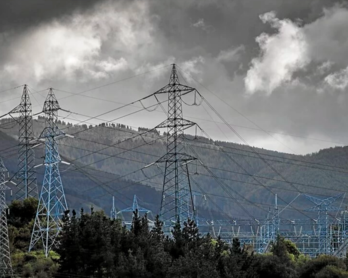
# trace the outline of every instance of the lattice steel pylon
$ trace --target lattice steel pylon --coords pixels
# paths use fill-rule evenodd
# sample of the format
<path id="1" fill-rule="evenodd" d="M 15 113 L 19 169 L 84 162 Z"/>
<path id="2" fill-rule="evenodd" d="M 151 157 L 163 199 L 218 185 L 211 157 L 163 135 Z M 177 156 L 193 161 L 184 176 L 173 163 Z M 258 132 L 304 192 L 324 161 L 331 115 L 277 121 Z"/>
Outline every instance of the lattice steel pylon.
<path id="1" fill-rule="evenodd" d="M 317 226 L 318 240 L 318 254 L 332 254 L 333 249 L 331 245 L 330 226 L 328 215 L 328 211 L 336 211 L 340 208 L 331 206 L 331 204 L 335 202 L 338 198 L 342 197 L 343 194 L 338 194 L 338 195 L 324 199 L 320 199 L 312 196 L 306 195 L 306 198 L 316 205 L 311 208 L 307 210 L 312 211 L 318 212 Z"/>
<path id="2" fill-rule="evenodd" d="M 52 89 L 49 89 L 48 95 L 44 103 L 43 112 L 46 116 L 45 123 L 45 127 L 38 140 L 45 140 L 45 156 L 44 160 L 45 172 L 42 186 L 39 198 L 39 202 L 29 248 L 30 252 L 39 240 L 42 240 L 44 252 L 47 257 L 52 247 L 56 245 L 56 239 L 62 227 L 61 217 L 68 208 L 63 186 L 60 174 L 59 167 L 61 160 L 58 150 L 58 146 L 57 139 L 66 135 L 60 130 L 56 124 L 58 117 L 58 110 L 61 109 Z"/>
<path id="3" fill-rule="evenodd" d="M 34 166 L 35 164 L 35 154 L 32 148 L 34 136 L 33 135 L 32 106 L 30 99 L 28 90 L 27 85 L 24 85 L 23 92 L 20 104 L 9 112 L 9 115 L 17 121 L 19 125 L 19 134 L 18 141 L 19 139 L 18 162 L 18 170 L 16 176 L 16 183 L 17 185 L 15 194 L 15 198 L 19 200 L 27 199 L 29 197 L 38 197 L 38 191 L 36 173 Z M 14 114 L 19 114 L 19 117 L 13 117 Z"/>
<path id="4" fill-rule="evenodd" d="M 7 212 L 6 195 L 5 190 L 9 189 L 6 185 L 6 176 L 7 170 L 5 166 L 1 157 L 0 158 L 0 277 L 13 277 L 13 272 L 12 268 L 10 250 L 9 245 L 9 241 L 7 221 Z"/>
<path id="5" fill-rule="evenodd" d="M 177 221 L 182 222 L 188 219 L 192 213 L 190 209 L 194 212 L 194 206 L 189 174 L 188 167 L 188 163 L 197 159 L 186 153 L 183 142 L 184 130 L 197 124 L 183 118 L 182 100 L 182 96 L 194 92 L 198 92 L 194 88 L 180 84 L 175 64 L 173 64 L 169 82 L 170 83 L 154 93 L 154 96 L 161 94 L 168 94 L 168 115 L 167 119 L 155 128 L 167 128 L 167 145 L 166 154 L 155 163 L 165 163 L 162 197 L 160 211 L 160 217 L 162 221 L 172 223 Z"/>

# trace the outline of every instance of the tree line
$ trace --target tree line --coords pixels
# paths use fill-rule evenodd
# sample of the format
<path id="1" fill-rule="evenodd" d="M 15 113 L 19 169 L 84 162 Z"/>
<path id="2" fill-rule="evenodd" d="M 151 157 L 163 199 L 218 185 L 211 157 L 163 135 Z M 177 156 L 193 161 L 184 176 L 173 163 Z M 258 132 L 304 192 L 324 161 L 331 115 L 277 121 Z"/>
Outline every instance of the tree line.
<path id="1" fill-rule="evenodd" d="M 9 228 L 13 265 L 16 274 L 21 277 L 142 277 L 178 277 L 189 278 L 193 277 L 256 278 L 267 278 L 348 277 L 347 266 L 348 259 L 341 259 L 330 256 L 319 256 L 313 259 L 305 256 L 299 252 L 294 243 L 280 237 L 272 245 L 271 252 L 267 254 L 255 254 L 251 248 L 241 245 L 238 239 L 234 238 L 230 245 L 218 238 L 213 238 L 210 234 L 201 235 L 194 221 L 190 220 L 184 222 L 182 226 L 178 222 L 173 226 L 169 235 L 163 233 L 163 224 L 157 217 L 152 228 L 149 228 L 149 222 L 146 216 L 141 217 L 134 211 L 133 221 L 130 229 L 126 228 L 119 219 L 110 219 L 104 212 L 91 210 L 88 214 L 82 210 L 78 213 L 73 211 L 63 217 L 63 226 L 59 238 L 59 245 L 50 253 L 50 257 L 46 259 L 39 249 L 27 254 L 27 249 L 30 239 L 30 234 L 38 200 L 29 199 L 22 202 L 15 201 L 10 205 Z"/>

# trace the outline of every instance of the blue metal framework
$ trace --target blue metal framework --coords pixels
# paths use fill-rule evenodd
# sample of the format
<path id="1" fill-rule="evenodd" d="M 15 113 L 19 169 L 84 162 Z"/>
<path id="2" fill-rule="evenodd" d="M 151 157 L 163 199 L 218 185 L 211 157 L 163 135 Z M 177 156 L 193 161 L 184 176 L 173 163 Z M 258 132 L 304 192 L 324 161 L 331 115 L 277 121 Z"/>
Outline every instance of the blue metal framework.
<path id="1" fill-rule="evenodd" d="M 152 217 L 152 213 L 149 209 L 139 206 L 137 198 L 136 194 L 135 196 L 134 194 L 132 206 L 121 210 L 116 213 L 117 217 L 117 218 L 121 218 L 123 220 L 123 224 L 127 226 L 128 227 L 130 227 L 132 223 L 132 218 L 133 212 L 137 211 L 139 215 L 144 214 L 151 215 L 151 219 Z M 125 219 L 125 218 L 124 214 L 127 213 L 132 216 L 130 217 L 128 218 L 130 219 Z M 153 223 L 154 222 L 150 219 L 148 219 L 149 223 L 149 226 L 152 227 Z"/>
<path id="2" fill-rule="evenodd" d="M 275 194 L 275 204 L 274 209 L 269 209 L 269 210 L 264 228 L 264 232 L 261 225 L 261 244 L 260 253 L 264 253 L 268 251 L 271 243 L 275 241 L 279 233 L 280 223 L 279 213 L 277 201 L 277 194 Z"/>
<path id="3" fill-rule="evenodd" d="M 9 189 L 6 185 L 6 180 L 7 170 L 3 162 L 2 158 L 0 158 L 0 277 L 13 277 L 13 273 L 12 268 L 10 251 L 9 244 L 8 230 L 7 221 L 7 210 L 8 208 L 6 202 L 6 195 L 5 191 Z"/>
<path id="4" fill-rule="evenodd" d="M 46 122 L 45 127 L 38 140 L 45 140 L 45 160 L 44 158 L 45 172 L 39 200 L 39 202 L 29 248 L 30 252 L 38 241 L 42 241 L 43 247 L 46 257 L 48 256 L 50 250 L 55 246 L 57 237 L 61 229 L 61 218 L 68 209 L 66 199 L 60 174 L 59 167 L 61 160 L 58 150 L 58 146 L 57 139 L 66 135 L 60 130 L 56 124 L 58 117 L 58 110 L 61 109 L 52 89 L 50 89 L 44 104 L 43 111 L 46 117 Z"/>
<path id="5" fill-rule="evenodd" d="M 339 257 L 345 258 L 347 256 L 348 242 L 348 210 L 345 210 L 340 212 L 339 225 L 337 225 L 337 230 L 338 234 L 337 239 L 337 247 L 333 255 Z"/>
<path id="6" fill-rule="evenodd" d="M 310 196 L 305 196 L 316 205 L 308 210 L 317 213 L 318 217 L 315 219 L 311 218 L 303 219 L 284 219 L 280 222 L 278 207 L 276 197 L 274 209 L 270 209 L 265 219 L 257 220 L 235 220 L 231 221 L 223 220 L 218 220 L 210 221 L 213 236 L 218 236 L 228 243 L 232 242 L 232 238 L 239 238 L 241 243 L 252 247 L 258 253 L 265 253 L 270 251 L 271 244 L 276 238 L 278 234 L 287 239 L 295 243 L 300 252 L 311 257 L 315 257 L 321 254 L 330 254 L 339 257 L 345 257 L 347 252 L 348 242 L 348 210 L 340 210 L 340 208 L 332 206 L 335 201 L 343 195 L 341 194 L 332 197 L 321 199 Z M 328 211 L 340 211 L 334 217 L 330 217 Z"/>
<path id="7" fill-rule="evenodd" d="M 32 105 L 30 99 L 28 90 L 27 85 L 24 85 L 23 92 L 20 104 L 9 112 L 9 114 L 12 118 L 14 114 L 19 114 L 19 116 L 13 118 L 18 122 L 19 126 L 19 134 L 18 141 L 19 139 L 18 162 L 18 170 L 16 176 L 16 182 L 17 186 L 16 189 L 15 198 L 19 200 L 27 199 L 29 197 L 38 197 L 38 191 L 36 173 L 34 166 L 35 162 L 35 154 L 32 148 L 32 143 L 34 138 L 33 134 L 32 111 Z"/>
<path id="8" fill-rule="evenodd" d="M 335 196 L 324 199 L 320 199 L 315 197 L 306 195 L 306 198 L 316 205 L 308 210 L 318 212 L 317 226 L 318 240 L 318 254 L 333 254 L 333 248 L 331 240 L 331 236 L 332 232 L 328 216 L 328 211 L 338 211 L 340 208 L 331 206 L 331 204 L 335 202 L 338 198 L 342 197 L 343 193 Z"/>

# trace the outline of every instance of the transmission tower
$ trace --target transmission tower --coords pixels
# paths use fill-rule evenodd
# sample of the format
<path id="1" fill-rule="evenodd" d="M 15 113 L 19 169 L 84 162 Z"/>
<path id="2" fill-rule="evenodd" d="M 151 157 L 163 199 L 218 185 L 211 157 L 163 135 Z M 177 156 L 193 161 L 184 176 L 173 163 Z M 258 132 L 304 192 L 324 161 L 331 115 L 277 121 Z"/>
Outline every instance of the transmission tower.
<path id="1" fill-rule="evenodd" d="M 331 204 L 335 202 L 338 198 L 342 197 L 343 193 L 335 196 L 324 199 L 320 199 L 315 197 L 306 195 L 306 198 L 316 205 L 311 208 L 307 210 L 313 211 L 318 213 L 317 225 L 318 243 L 318 254 L 332 254 L 331 240 L 330 231 L 330 226 L 328 212 L 331 211 L 336 211 L 340 208 L 331 206 Z"/>
<path id="2" fill-rule="evenodd" d="M 36 172 L 34 168 L 35 160 L 35 154 L 31 147 L 34 138 L 33 133 L 32 111 L 32 107 L 28 91 L 27 85 L 24 85 L 21 101 L 19 105 L 9 112 L 9 115 L 15 119 L 19 125 L 19 134 L 18 141 L 19 139 L 18 162 L 18 170 L 16 176 L 16 182 L 17 186 L 15 194 L 15 198 L 19 200 L 27 199 L 29 197 L 38 197 L 38 190 L 37 185 Z M 19 117 L 13 117 L 14 114 L 19 114 Z"/>
<path id="3" fill-rule="evenodd" d="M 56 243 L 56 239 L 61 229 L 61 218 L 68 208 L 62 182 L 59 169 L 59 164 L 61 160 L 58 150 L 57 138 L 58 139 L 66 135 L 60 130 L 56 124 L 58 117 L 58 110 L 61 109 L 52 89 L 49 89 L 48 95 L 44 103 L 43 112 L 45 115 L 45 127 L 38 140 L 45 140 L 45 159 L 44 157 L 45 172 L 42 186 L 34 225 L 29 249 L 30 252 L 39 240 L 42 240 L 43 247 L 46 257 L 51 249 Z"/>
<path id="4" fill-rule="evenodd" d="M 0 158 L 0 277 L 13 277 L 13 274 L 11 260 L 9 244 L 8 230 L 7 221 L 7 212 L 6 195 L 5 191 L 10 188 L 5 185 L 6 181 L 6 177 L 7 171 L 3 162 L 2 158 Z"/>
<path id="5" fill-rule="evenodd" d="M 112 208 L 110 214 L 111 219 L 116 219 L 117 217 L 117 213 L 115 205 L 114 195 L 112 198 Z"/>
<path id="6" fill-rule="evenodd" d="M 185 151 L 183 142 L 184 130 L 188 128 L 193 127 L 195 123 L 183 118 L 182 96 L 192 92 L 197 93 L 196 89 L 180 84 L 175 64 L 173 64 L 169 82 L 170 83 L 154 93 L 155 97 L 161 94 L 168 94 L 168 118 L 155 128 L 167 128 L 167 143 L 166 154 L 155 162 L 165 164 L 163 187 L 160 214 L 161 219 L 166 223 L 172 223 L 177 221 L 182 222 L 186 220 L 190 217 L 190 208 L 194 213 L 194 206 L 189 174 L 188 167 L 188 163 L 196 159 L 195 157 L 188 155 Z"/>

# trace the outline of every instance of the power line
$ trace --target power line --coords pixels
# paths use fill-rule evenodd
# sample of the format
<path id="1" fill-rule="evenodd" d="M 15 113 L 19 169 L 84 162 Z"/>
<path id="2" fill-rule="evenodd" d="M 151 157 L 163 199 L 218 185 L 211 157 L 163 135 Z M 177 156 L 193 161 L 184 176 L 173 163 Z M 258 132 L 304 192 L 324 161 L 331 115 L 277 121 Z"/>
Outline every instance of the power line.
<path id="1" fill-rule="evenodd" d="M 285 145 L 276 138 L 273 137 L 272 134 L 267 131 L 251 120 L 247 117 L 232 106 L 225 101 L 220 98 L 217 94 L 215 94 L 210 90 L 202 84 L 196 80 L 192 77 L 193 82 L 194 81 L 209 92 L 210 93 L 216 97 L 222 102 L 228 106 L 248 121 L 261 130 L 265 132 L 265 133 L 273 138 L 286 147 L 292 151 L 289 147 Z M 244 139 L 240 137 L 236 131 L 234 131 L 237 136 L 244 142 Z M 227 122 L 224 121 L 225 125 Z M 228 123 L 227 126 L 230 126 Z M 204 100 L 207 102 L 205 98 Z"/>
<path id="2" fill-rule="evenodd" d="M 135 113 L 145 110 L 143 109 L 136 111 L 123 116 L 112 120 L 107 122 L 112 122 L 121 118 L 123 118 Z M 123 108 L 132 104 L 132 103 L 130 103 L 118 108 L 116 108 L 117 110 Z M 316 163 L 311 163 L 312 164 L 324 165 L 329 167 L 333 167 L 328 165 Z M 148 96 L 134 102 L 133 103 L 135 103 L 144 99 L 148 98 Z M 310 162 L 300 161 L 302 160 L 296 160 L 301 162 L 309 164 Z M 89 116 L 87 116 L 82 114 L 76 113 L 73 114 L 81 115 L 87 117 Z M 90 119 L 99 117 L 100 115 L 98 116 L 90 117 Z M 265 154 L 261 154 L 264 155 L 271 156 L 273 155 Z M 109 113 L 115 110 L 112 110 L 105 113 Z M 80 123 L 85 122 L 88 120 L 83 120 L 85 121 L 81 121 Z M 340 168 L 345 169 L 342 167 L 335 167 L 336 168 Z M 160 102 L 160 104 L 165 102 L 167 101 L 162 101 L 164 102 Z M 152 105 L 148 107 L 152 107 L 156 105 Z M 255 153 L 255 151 L 250 151 L 253 153 Z M 288 158 L 283 158 L 289 160 L 291 160 Z M 71 127 L 67 127 L 67 129 L 69 128 Z M 235 129 L 234 132 L 236 132 Z M 278 156 L 273 156 L 276 157 Z M 294 160 L 296 159 L 291 159 Z M 103 114 L 105 114 L 104 112 Z M 244 140 L 243 138 L 242 140 Z M 245 151 L 247 151 L 246 149 Z"/>
<path id="3" fill-rule="evenodd" d="M 106 157 L 102 159 L 81 167 L 87 167 L 91 165 L 102 161 L 111 158 L 117 158 L 129 161 L 140 163 L 144 163 L 144 161 L 122 157 L 119 155 L 128 152 L 132 152 L 157 158 L 159 158 L 158 156 L 151 154 L 138 151 L 134 150 L 146 145 L 147 143 L 140 145 L 130 149 L 120 147 L 116 147 L 126 152 L 119 153 L 112 155 L 101 153 L 98 151 L 93 151 L 79 147 L 74 146 L 65 144 L 61 144 L 61 145 L 72 148 L 80 150 L 90 152 L 86 156 L 93 154 L 99 154 Z M 247 173 L 243 173 L 225 169 L 214 167 L 208 167 L 211 169 L 240 175 L 268 180 L 272 181 L 288 183 L 286 181 L 255 175 Z M 331 190 L 337 192 L 344 192 L 339 190 L 322 187 L 314 185 L 292 182 L 295 184 L 303 186 L 310 187 L 317 189 L 322 189 Z M 254 185 L 258 185 L 260 184 L 239 180 L 222 178 L 230 181 L 244 183 Z M 90 140 L 79 138 L 75 139 L 86 141 L 92 143 L 104 145 L 104 144 Z M 284 191 L 299 192 L 296 190 L 287 189 L 283 188 Z M 155 138 L 152 142 L 157 140 Z M 105 146 L 111 146 L 110 144 Z M 78 158 L 74 160 L 78 160 Z M 117 146 L 112 146 L 115 147 Z M 108 173 L 110 172 L 105 172 Z M 321 195 L 324 196 L 326 195 Z"/>
<path id="4" fill-rule="evenodd" d="M 98 89 L 102 88 L 125 81 L 129 80 L 134 78 L 151 72 L 167 67 L 169 67 L 169 65 L 163 65 L 163 66 L 149 70 L 127 77 L 121 79 L 105 84 L 93 88 L 87 89 L 77 93 L 73 93 L 61 90 L 60 91 L 68 93 L 75 95 L 81 95 L 87 92 L 93 91 Z M 60 98 L 63 99 L 65 98 Z M 55 90 L 57 90 L 56 88 Z"/>
<path id="5" fill-rule="evenodd" d="M 215 167 L 208 167 L 211 169 L 230 173 L 252 177 L 269 180 L 271 181 L 287 183 L 287 182 L 282 180 L 251 174 L 233 171 Z M 128 152 L 133 152 L 138 154 L 145 155 L 157 158 L 158 159 L 159 157 L 155 155 L 152 154 L 139 151 L 135 151 L 136 148 L 139 148 L 146 145 L 147 144 L 144 144 L 131 149 L 121 148 L 123 147 L 112 146 L 112 147 L 116 148 L 127 151 Z M 292 182 L 295 184 L 307 187 L 310 187 L 318 189 L 324 189 L 331 190 L 337 192 L 345 192 L 335 189 L 327 188 L 309 184 L 305 184 L 296 182 Z M 76 137 L 76 139 L 88 142 L 107 146 L 111 146 L 103 143 L 96 142 L 92 140 L 85 139 Z M 70 145 L 62 144 L 62 145 L 76 149 L 77 149 L 90 152 L 93 154 L 96 152 L 79 147 L 75 147 Z M 117 157 L 121 159 L 122 159 L 139 163 L 144 163 L 144 161 L 126 158 L 122 157 Z M 116 157 L 116 155 L 110 155 L 98 152 L 96 153 L 105 156 L 109 158 Z M 298 192 L 293 190 L 288 189 L 284 189 L 282 190 Z M 234 180 L 232 181 L 237 181 L 243 183 L 246 181 L 242 181 Z M 157 140 L 155 140 L 150 141 L 153 142 Z M 208 149 L 210 148 L 206 148 L 204 149 Z M 88 166 L 92 164 L 92 163 L 88 165 Z M 258 184 L 253 184 L 256 185 Z"/>
<path id="6" fill-rule="evenodd" d="M 316 167 L 312 167 L 305 165 L 296 165 L 299 166 L 308 167 L 310 168 L 329 171 L 333 171 L 332 169 L 337 169 L 339 169 L 334 172 L 337 172 L 348 173 L 348 169 L 348 168 L 336 166 L 332 166 L 328 164 L 312 162 L 303 160 L 285 157 L 285 156 L 281 157 L 276 155 L 264 153 L 258 153 L 259 155 L 277 158 L 292 161 L 299 162 L 311 165 L 315 165 L 328 167 L 333 168 L 331 169 L 320 168 Z M 246 152 L 256 154 L 256 151 L 253 151 L 226 146 L 227 145 L 221 146 L 220 144 L 220 147 Z M 112 120 L 106 121 L 109 123 L 113 122 L 117 120 L 128 116 L 128 115 L 136 113 L 141 111 L 144 109 L 142 109 L 117 118 Z M 112 129 L 112 127 L 95 125 L 93 128 L 101 127 L 105 128 L 109 128 Z M 266 160 L 271 161 L 290 164 L 286 162 L 277 160 L 272 160 L 268 159 Z M 86 129 L 79 131 L 82 132 L 89 130 L 91 128 L 86 128 Z M 217 143 L 219 141 L 215 141 L 214 145 L 217 145 Z M 254 148 L 248 145 L 245 145 L 247 147 L 252 148 Z M 340 169 L 345 170 L 347 170 L 347 171 L 340 171 Z M 68 129 L 72 127 L 68 127 L 64 129 Z M 156 105 L 152 105 L 148 107 L 151 107 Z M 69 120 L 71 118 L 65 117 Z M 249 156 L 247 157 L 251 157 L 253 156 Z M 293 164 L 291 165 L 295 165 L 297 164 Z M 89 122 L 84 121 L 87 123 Z M 244 154 L 239 154 L 242 155 Z M 286 155 L 288 154 L 283 154 Z M 258 157 L 253 157 L 256 158 Z"/>
<path id="7" fill-rule="evenodd" d="M 322 187 L 320 187 L 306 184 L 302 184 L 294 182 L 292 183 L 305 186 L 315 187 L 317 188 L 321 188 L 325 189 Z M 77 138 L 81 140 L 90 141 L 91 143 L 91 140 L 81 139 L 83 138 Z M 258 178 L 262 178 L 269 179 L 269 178 L 257 176 Z M 281 182 L 281 180 L 279 180 L 271 179 L 275 181 Z M 105 144 L 97 142 L 94 142 L 100 144 L 105 145 Z M 213 150 L 214 149 L 208 148 L 205 149 Z M 243 174 L 241 173 L 237 173 L 236 171 L 236 174 Z M 242 151 L 246 151 L 246 150 L 240 150 Z M 250 176 L 254 176 L 252 175 L 247 175 Z M 241 155 L 243 154 L 239 154 L 237 155 Z M 257 157 L 253 157 L 251 158 L 255 158 Z M 282 161 L 278 161 L 276 162 L 280 162 Z M 220 169 L 218 170 L 222 170 L 224 169 Z M 249 151 L 247 151 L 247 152 L 251 152 Z M 113 147 L 115 146 L 112 146 L 112 148 Z M 252 156 L 247 156 L 250 157 Z M 338 191 L 340 190 L 335 190 Z M 105 128 L 104 126 L 103 128 Z M 110 145 L 107 146 L 110 146 L 111 147 Z M 202 148 L 204 148 L 203 146 Z M 131 149 L 130 151 L 132 151 Z M 146 154 L 145 152 L 144 154 Z M 234 152 L 233 154 L 235 154 Z M 148 153 L 147 155 L 149 155 Z M 325 170 L 327 170 L 326 168 Z"/>

